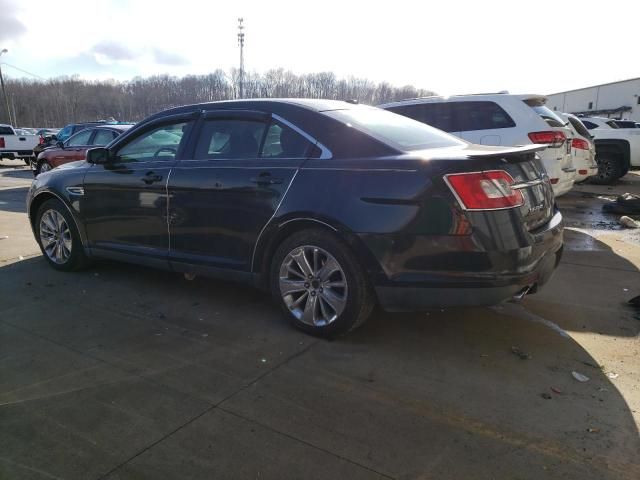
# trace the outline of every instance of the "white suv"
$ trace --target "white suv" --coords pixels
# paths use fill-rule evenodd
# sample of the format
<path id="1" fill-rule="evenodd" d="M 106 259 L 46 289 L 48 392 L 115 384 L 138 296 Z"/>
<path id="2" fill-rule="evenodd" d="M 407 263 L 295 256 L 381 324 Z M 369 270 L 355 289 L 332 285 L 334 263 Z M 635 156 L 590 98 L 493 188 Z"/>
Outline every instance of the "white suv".
<path id="1" fill-rule="evenodd" d="M 578 183 L 583 181 L 598 174 L 598 166 L 595 159 L 596 152 L 593 138 L 586 127 L 577 116 L 565 113 L 556 113 L 560 118 L 568 122 L 568 127 L 571 128 L 573 136 L 572 143 L 573 164 L 577 171 L 575 182 Z"/>
<path id="2" fill-rule="evenodd" d="M 412 118 L 460 137 L 475 144 L 512 146 L 530 144 L 547 144 L 548 148 L 539 153 L 550 179 L 555 196 L 563 195 L 571 189 L 575 180 L 576 170 L 572 165 L 571 147 L 572 133 L 565 123 L 545 106 L 547 97 L 536 95 L 486 94 L 478 95 L 462 95 L 447 97 L 430 97 L 413 99 L 381 105 L 378 107 Z"/>

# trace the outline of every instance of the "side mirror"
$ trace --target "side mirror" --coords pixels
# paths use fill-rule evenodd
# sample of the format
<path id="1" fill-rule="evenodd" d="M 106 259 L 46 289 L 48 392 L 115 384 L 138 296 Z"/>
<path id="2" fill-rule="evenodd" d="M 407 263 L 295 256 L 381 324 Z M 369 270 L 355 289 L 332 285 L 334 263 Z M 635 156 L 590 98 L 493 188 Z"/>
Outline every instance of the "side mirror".
<path id="1" fill-rule="evenodd" d="M 88 163 L 95 164 L 105 164 L 109 162 L 111 158 L 110 152 L 107 148 L 101 147 L 96 147 L 98 148 L 93 148 L 87 151 L 86 159 Z"/>
<path id="2" fill-rule="evenodd" d="M 58 148 L 60 148 L 64 149 L 65 147 L 63 142 L 61 141 L 57 141 L 56 144 Z"/>
<path id="3" fill-rule="evenodd" d="M 53 134 L 53 135 L 48 136 L 50 137 L 45 136 L 44 138 L 46 139 L 48 138 L 54 141 L 57 141 L 57 135 Z"/>

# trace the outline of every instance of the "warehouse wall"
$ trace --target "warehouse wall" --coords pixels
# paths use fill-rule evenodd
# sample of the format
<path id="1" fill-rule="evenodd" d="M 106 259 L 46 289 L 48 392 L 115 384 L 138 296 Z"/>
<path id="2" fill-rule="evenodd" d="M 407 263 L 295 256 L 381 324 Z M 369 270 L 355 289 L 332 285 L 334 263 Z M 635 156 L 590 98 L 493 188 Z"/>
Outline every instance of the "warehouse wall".
<path id="1" fill-rule="evenodd" d="M 553 110 L 572 113 L 592 110 L 613 109 L 624 106 L 632 107 L 631 111 L 621 113 L 622 119 L 629 119 L 640 123 L 640 78 L 631 80 L 576 90 L 557 94 L 549 95 L 547 105 Z M 614 118 L 620 118 L 620 114 L 608 115 Z"/>

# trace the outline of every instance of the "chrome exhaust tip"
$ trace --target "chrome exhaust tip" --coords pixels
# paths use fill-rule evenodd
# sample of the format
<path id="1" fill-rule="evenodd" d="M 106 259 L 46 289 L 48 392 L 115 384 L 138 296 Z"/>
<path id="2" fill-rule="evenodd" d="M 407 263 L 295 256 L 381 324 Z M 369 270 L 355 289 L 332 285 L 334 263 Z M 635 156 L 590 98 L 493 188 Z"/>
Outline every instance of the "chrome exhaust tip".
<path id="1" fill-rule="evenodd" d="M 527 294 L 531 290 L 531 286 L 526 286 L 513 296 L 511 300 L 510 301 L 514 303 L 520 303 L 522 300 Z"/>

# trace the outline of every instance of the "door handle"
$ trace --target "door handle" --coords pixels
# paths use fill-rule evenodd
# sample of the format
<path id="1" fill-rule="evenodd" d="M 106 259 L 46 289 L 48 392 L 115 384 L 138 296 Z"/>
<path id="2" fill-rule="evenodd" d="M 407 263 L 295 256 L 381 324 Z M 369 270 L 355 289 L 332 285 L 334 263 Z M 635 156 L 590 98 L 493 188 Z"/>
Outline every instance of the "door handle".
<path id="1" fill-rule="evenodd" d="M 142 181 L 148 185 L 152 184 L 152 183 L 161 181 L 162 180 L 162 176 L 155 173 L 151 171 L 146 174 L 142 179 Z"/>
<path id="2" fill-rule="evenodd" d="M 251 182 L 256 184 L 259 186 L 264 186 L 277 184 L 281 184 L 284 180 L 280 178 L 275 178 L 271 176 L 271 174 L 267 172 L 262 172 L 258 177 L 254 177 L 250 179 Z"/>

